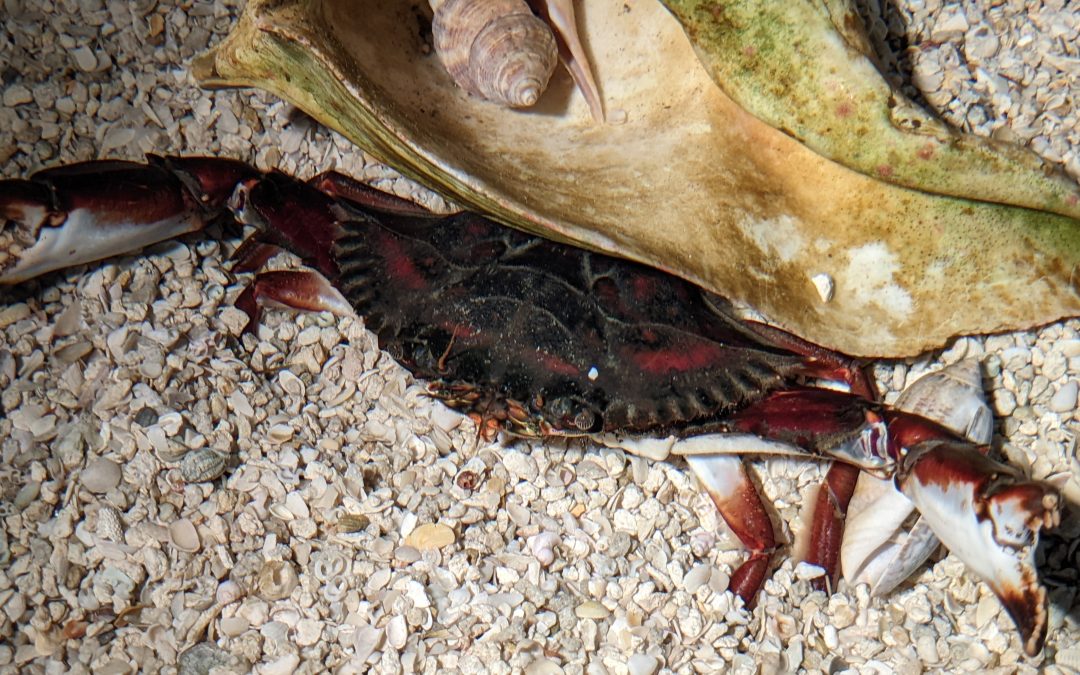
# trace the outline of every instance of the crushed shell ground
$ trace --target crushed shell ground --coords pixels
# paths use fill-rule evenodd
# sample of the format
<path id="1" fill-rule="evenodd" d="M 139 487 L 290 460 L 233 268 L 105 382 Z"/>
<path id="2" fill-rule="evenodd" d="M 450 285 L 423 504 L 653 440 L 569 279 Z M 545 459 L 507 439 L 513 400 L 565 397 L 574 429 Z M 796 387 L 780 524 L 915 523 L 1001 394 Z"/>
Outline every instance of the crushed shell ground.
<path id="1" fill-rule="evenodd" d="M 682 464 L 649 462 L 576 444 L 476 443 L 474 426 L 430 401 L 356 321 L 271 312 L 256 337 L 239 337 L 243 316 L 230 306 L 240 287 L 225 263 L 236 237 L 183 240 L 3 292 L 0 308 L 0 673 L 378 672 L 611 673 L 704 672 L 761 673 L 1080 672 L 1080 607 L 1077 603 L 1080 523 L 1075 505 L 1040 554 L 1052 604 L 1049 645 L 1039 658 L 1025 659 L 1011 623 L 989 591 L 944 552 L 888 598 L 869 598 L 864 586 L 815 593 L 786 547 L 755 611 L 749 613 L 724 589 L 742 553 Z M 414 189 L 281 101 L 253 92 L 200 92 L 184 66 L 194 54 L 221 39 L 240 9 L 234 0 L 177 3 L 151 0 L 0 0 L 0 166 L 7 178 L 57 163 L 103 157 L 139 158 L 144 151 L 227 155 L 306 176 L 332 166 L 404 195 Z M 1080 175 L 1080 8 L 1065 1 L 941 3 L 937 0 L 862 3 L 874 38 L 896 78 L 958 127 L 1025 143 L 1075 176 Z M 924 371 L 968 355 L 982 355 L 997 420 L 996 447 L 1035 477 L 1056 481 L 1073 504 L 1080 504 L 1080 464 L 1076 452 L 1080 325 L 1074 320 L 1034 332 L 961 340 L 944 353 L 876 368 L 882 386 L 894 392 Z M 753 463 L 785 543 L 799 524 L 800 502 L 822 473 L 811 463 L 779 460 Z"/>

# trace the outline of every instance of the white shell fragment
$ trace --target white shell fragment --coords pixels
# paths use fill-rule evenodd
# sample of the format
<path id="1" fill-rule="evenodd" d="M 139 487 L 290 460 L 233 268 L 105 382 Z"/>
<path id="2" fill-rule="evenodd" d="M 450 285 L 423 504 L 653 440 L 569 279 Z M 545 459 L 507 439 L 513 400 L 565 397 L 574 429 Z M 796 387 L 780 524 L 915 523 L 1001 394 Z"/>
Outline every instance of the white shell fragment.
<path id="1" fill-rule="evenodd" d="M 546 567 L 552 564 L 556 558 L 555 549 L 561 542 L 559 535 L 554 532 L 545 531 L 529 537 L 527 541 L 529 548 L 540 563 L 542 567 Z"/>
<path id="2" fill-rule="evenodd" d="M 100 458 L 90 461 L 84 470 L 80 473 L 80 478 L 83 486 L 91 492 L 100 494 L 107 492 L 120 484 L 122 473 L 119 465 L 110 459 Z"/>
<path id="3" fill-rule="evenodd" d="M 420 551 L 440 549 L 451 545 L 457 540 L 452 528 L 440 523 L 425 523 L 415 528 L 404 540 L 405 545 L 413 547 Z"/>
<path id="4" fill-rule="evenodd" d="M 175 521 L 170 524 L 168 529 L 170 541 L 178 549 L 185 552 L 192 553 L 199 551 L 201 545 L 199 537 L 195 527 L 189 519 L 184 518 Z"/>
<path id="5" fill-rule="evenodd" d="M 822 302 L 827 303 L 832 300 L 835 290 L 835 283 L 831 275 L 824 273 L 820 273 L 812 276 L 811 281 L 814 285 Z"/>
<path id="6" fill-rule="evenodd" d="M 271 560 L 266 562 L 258 574 L 257 585 L 257 591 L 260 598 L 271 601 L 284 599 L 289 597 L 299 584 L 299 578 L 293 565 L 287 561 L 277 560 Z"/>
<path id="7" fill-rule="evenodd" d="M 584 618 L 600 620 L 610 617 L 610 611 L 600 603 L 592 600 L 588 600 L 578 605 L 575 609 L 575 615 L 580 618 Z"/>

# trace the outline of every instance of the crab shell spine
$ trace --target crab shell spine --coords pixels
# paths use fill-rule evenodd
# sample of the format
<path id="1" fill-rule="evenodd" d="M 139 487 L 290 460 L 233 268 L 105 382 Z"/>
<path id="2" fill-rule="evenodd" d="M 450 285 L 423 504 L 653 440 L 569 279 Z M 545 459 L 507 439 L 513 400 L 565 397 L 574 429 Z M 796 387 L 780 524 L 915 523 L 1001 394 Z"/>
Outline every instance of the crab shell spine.
<path id="1" fill-rule="evenodd" d="M 473 94 L 508 107 L 527 107 L 535 104 L 544 90 L 557 64 L 558 52 L 554 36 L 547 24 L 535 16 L 523 0 L 429 0 L 434 13 L 432 28 L 435 49 L 443 65 L 457 84 Z"/>

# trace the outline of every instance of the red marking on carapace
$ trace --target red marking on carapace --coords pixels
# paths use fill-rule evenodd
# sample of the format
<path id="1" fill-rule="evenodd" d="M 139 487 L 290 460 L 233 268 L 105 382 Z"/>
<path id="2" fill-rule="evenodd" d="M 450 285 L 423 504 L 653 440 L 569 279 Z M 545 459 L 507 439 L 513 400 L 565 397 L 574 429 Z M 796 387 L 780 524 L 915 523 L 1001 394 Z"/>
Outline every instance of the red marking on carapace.
<path id="1" fill-rule="evenodd" d="M 854 114 L 855 109 L 850 101 L 843 101 L 836 106 L 836 115 L 841 118 L 847 118 Z"/>
<path id="2" fill-rule="evenodd" d="M 757 53 L 757 47 L 750 45 L 747 46 L 742 49 L 744 56 L 749 57 L 754 57 Z"/>
<path id="3" fill-rule="evenodd" d="M 654 280 L 641 274 L 632 278 L 632 292 L 635 301 L 644 302 L 650 299 L 655 293 L 655 289 L 656 285 Z"/>
<path id="4" fill-rule="evenodd" d="M 1068 205 L 1075 206 L 1080 204 L 1080 197 L 1074 194 L 1066 196 L 1066 201 Z"/>
<path id="5" fill-rule="evenodd" d="M 470 219 L 465 228 L 466 234 L 478 237 L 482 237 L 489 233 L 491 228 L 487 222 L 479 219 Z"/>
<path id="6" fill-rule="evenodd" d="M 581 370 L 569 362 L 554 355 L 537 349 L 536 354 L 539 364 L 547 371 L 562 375 L 573 377 L 577 377 L 581 375 Z"/>
<path id="7" fill-rule="evenodd" d="M 449 322 L 442 322 L 438 325 L 457 339 L 467 339 L 475 337 L 481 332 L 479 330 L 466 324 L 453 323 Z"/>
<path id="8" fill-rule="evenodd" d="M 893 167 L 889 165 L 882 164 L 877 167 L 877 172 L 881 177 L 886 178 L 893 176 Z"/>
<path id="9" fill-rule="evenodd" d="M 700 343 L 676 349 L 663 349 L 651 351 L 639 351 L 630 354 L 632 360 L 641 371 L 651 374 L 663 374 L 673 372 L 684 372 L 702 368 L 719 361 L 722 355 L 721 347 L 711 343 Z"/>
<path id="10" fill-rule="evenodd" d="M 386 261 L 387 269 L 394 282 L 402 283 L 408 290 L 419 291 L 430 287 L 427 280 L 416 267 L 412 259 L 397 240 L 390 236 L 381 237 L 380 247 Z"/>
<path id="11" fill-rule="evenodd" d="M 917 155 L 920 159 L 927 160 L 931 159 L 934 155 L 935 151 L 935 147 L 931 144 L 928 143 L 921 148 L 917 151 Z"/>

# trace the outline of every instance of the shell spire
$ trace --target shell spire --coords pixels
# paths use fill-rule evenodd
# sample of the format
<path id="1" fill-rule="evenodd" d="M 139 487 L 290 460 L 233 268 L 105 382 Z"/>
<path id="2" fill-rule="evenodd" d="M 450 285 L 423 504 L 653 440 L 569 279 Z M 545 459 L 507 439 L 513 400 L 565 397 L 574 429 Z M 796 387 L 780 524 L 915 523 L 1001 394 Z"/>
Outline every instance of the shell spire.
<path id="1" fill-rule="evenodd" d="M 535 104 L 546 87 L 558 60 L 558 49 L 554 36 L 546 23 L 534 15 L 524 0 L 430 0 L 434 15 L 432 27 L 435 49 L 443 65 L 457 84 L 473 94 L 510 107 L 527 107 Z"/>

